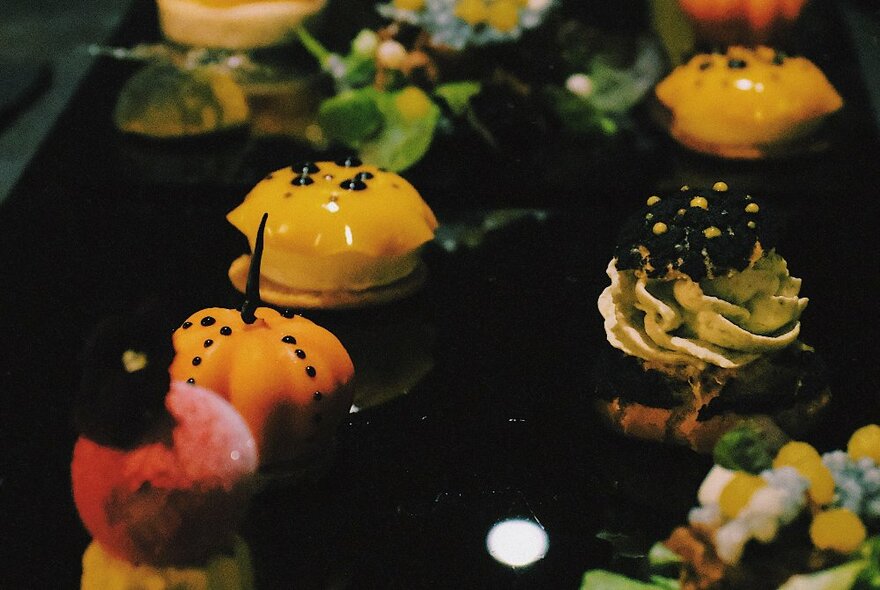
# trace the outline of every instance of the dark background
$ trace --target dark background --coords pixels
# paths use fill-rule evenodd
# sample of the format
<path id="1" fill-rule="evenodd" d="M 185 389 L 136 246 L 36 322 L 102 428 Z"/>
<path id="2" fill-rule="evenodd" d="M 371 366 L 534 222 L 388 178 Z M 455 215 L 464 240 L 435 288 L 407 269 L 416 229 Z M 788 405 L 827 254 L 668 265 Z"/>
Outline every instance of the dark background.
<path id="1" fill-rule="evenodd" d="M 539 150 L 486 154 L 482 145 L 458 136 L 439 139 L 427 158 L 406 174 L 444 221 L 456 221 L 493 207 L 527 207 L 550 211 L 547 222 L 524 222 L 490 235 L 480 248 L 450 254 L 433 247 L 426 254 L 432 279 L 421 295 L 391 308 L 359 312 L 306 314 L 343 337 L 376 325 L 406 329 L 409 323 L 433 326 L 434 370 L 406 397 L 353 417 L 341 428 L 336 457 L 322 478 L 297 486 L 278 483 L 257 497 L 242 532 L 252 546 L 260 587 L 337 588 L 575 588 L 584 570 L 593 567 L 633 568 L 597 533 L 620 533 L 636 554 L 683 519 L 708 462 L 688 452 L 623 440 L 603 432 L 588 409 L 592 362 L 605 340 L 594 301 L 607 282 L 604 273 L 619 222 L 656 190 L 720 180 L 760 195 L 789 226 L 780 248 L 811 301 L 803 320 L 803 339 L 821 351 L 832 371 L 836 405 L 812 440 L 824 450 L 841 445 L 854 426 L 880 419 L 876 328 L 878 145 L 870 92 L 875 71 L 859 58 L 876 54 L 876 38 L 850 35 L 852 5 L 814 4 L 794 43 L 826 71 L 848 103 L 829 131 L 834 147 L 824 155 L 772 163 L 726 163 L 685 153 L 645 121 L 637 136 L 610 145 L 542 143 Z M 158 300 L 178 322 L 201 307 L 241 303 L 224 276 L 227 265 L 246 245 L 223 217 L 265 172 L 314 154 L 288 141 L 255 141 L 241 134 L 205 141 L 162 144 L 121 137 L 108 119 L 117 93 L 134 66 L 104 59 L 96 63 L 55 123 L 1 138 L 9 146 L 36 137 L 36 154 L 0 210 L 0 374 L 2 457 L 0 461 L 0 587 L 71 588 L 78 584 L 80 556 L 88 540 L 70 500 L 71 400 L 80 375 L 82 339 L 101 318 Z M 490 524 L 510 515 L 537 519 L 551 537 L 547 558 L 529 568 L 511 571 L 493 562 L 483 547 Z M 157 38 L 151 3 L 140 0 L 112 43 L 123 45 Z M 74 18 L 73 11 L 32 4 L 9 13 L 39 28 L 54 18 Z M 101 26 L 76 30 L 74 45 L 88 29 L 97 41 L 121 7 L 106 3 L 93 14 Z M 58 87 L 52 84 L 12 125 L 22 125 Z M 627 13 L 587 12 L 612 25 Z M 341 39 L 358 23 L 346 23 L 334 4 Z M 57 84 L 59 56 L 24 53 L 49 60 Z M 620 5 L 639 13 L 639 3 Z"/>

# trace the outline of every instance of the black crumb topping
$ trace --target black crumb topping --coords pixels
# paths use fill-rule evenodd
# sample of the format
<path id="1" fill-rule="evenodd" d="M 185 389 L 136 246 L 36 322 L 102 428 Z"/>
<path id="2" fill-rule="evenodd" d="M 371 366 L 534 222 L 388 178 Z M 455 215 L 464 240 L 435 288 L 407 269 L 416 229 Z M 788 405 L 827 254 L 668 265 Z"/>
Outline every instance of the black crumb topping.
<path id="1" fill-rule="evenodd" d="M 170 325 L 160 313 L 139 315 L 109 318 L 100 325 L 88 343 L 84 353 L 84 369 L 74 414 L 77 429 L 82 435 L 102 445 L 125 449 L 135 447 L 160 426 L 172 420 L 165 407 L 165 398 L 170 386 L 169 368 L 174 352 L 164 326 Z"/>
<path id="2" fill-rule="evenodd" d="M 625 223 L 618 237 L 615 253 L 618 270 L 633 269 L 643 271 L 649 278 L 662 278 L 672 273 L 683 273 L 695 281 L 725 274 L 732 270 L 741 271 L 748 267 L 757 242 L 766 251 L 776 246 L 775 228 L 765 220 L 764 205 L 751 196 L 732 191 L 722 182 L 708 188 L 684 187 L 670 195 L 653 195 L 639 211 Z"/>
<path id="3" fill-rule="evenodd" d="M 740 59 L 730 59 L 728 62 L 728 67 L 732 69 L 743 69 L 747 67 L 747 61 Z"/>

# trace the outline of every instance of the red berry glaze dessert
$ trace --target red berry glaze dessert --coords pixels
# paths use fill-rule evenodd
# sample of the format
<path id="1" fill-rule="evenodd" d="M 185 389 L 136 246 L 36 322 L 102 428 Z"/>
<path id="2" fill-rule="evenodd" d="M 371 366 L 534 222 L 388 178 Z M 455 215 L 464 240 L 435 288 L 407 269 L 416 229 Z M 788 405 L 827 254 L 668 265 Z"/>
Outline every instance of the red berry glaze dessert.
<path id="1" fill-rule="evenodd" d="M 97 554 L 115 570 L 145 566 L 156 568 L 201 567 L 217 555 L 241 553 L 235 533 L 253 489 L 253 478 L 257 465 L 256 444 L 246 424 L 229 404 L 210 391 L 184 383 L 170 381 L 168 370 L 171 354 L 166 340 L 149 336 L 153 328 L 145 321 L 105 326 L 89 350 L 94 360 L 86 369 L 76 418 L 81 434 L 74 447 L 71 469 L 73 497 L 81 519 L 98 546 L 97 552 L 89 549 L 84 562 L 84 580 L 98 580 L 110 574 L 93 570 Z"/>

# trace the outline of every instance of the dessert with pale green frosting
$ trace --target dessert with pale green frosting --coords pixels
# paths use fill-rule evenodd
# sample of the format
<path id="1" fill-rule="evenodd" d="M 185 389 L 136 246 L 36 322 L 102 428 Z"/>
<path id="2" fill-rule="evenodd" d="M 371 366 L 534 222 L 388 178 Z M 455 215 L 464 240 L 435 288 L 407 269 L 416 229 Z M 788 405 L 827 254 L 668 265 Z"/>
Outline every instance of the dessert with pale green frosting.
<path id="1" fill-rule="evenodd" d="M 637 437 L 670 440 L 705 451 L 744 414 L 784 412 L 783 422 L 797 424 L 828 402 L 823 372 L 813 350 L 799 341 L 800 318 L 809 300 L 800 296 L 801 280 L 791 275 L 786 261 L 775 249 L 775 227 L 753 195 L 733 192 L 724 181 L 707 188 L 682 187 L 669 196 L 651 195 L 643 208 L 624 225 L 607 271 L 611 283 L 597 300 L 608 341 L 613 348 L 598 372 L 597 387 L 600 409 L 618 430 Z"/>

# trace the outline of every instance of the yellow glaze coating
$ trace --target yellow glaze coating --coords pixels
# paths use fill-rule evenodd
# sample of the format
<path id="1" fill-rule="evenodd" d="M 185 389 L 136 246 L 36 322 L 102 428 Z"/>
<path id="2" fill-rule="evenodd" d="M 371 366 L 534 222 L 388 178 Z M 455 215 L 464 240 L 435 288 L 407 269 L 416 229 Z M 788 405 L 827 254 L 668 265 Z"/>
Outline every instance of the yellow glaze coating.
<path id="1" fill-rule="evenodd" d="M 248 237 L 252 249 L 263 212 L 269 214 L 264 237 L 266 254 L 279 250 L 315 257 L 328 256 L 345 252 L 356 252 L 370 256 L 395 256 L 411 252 L 432 239 L 437 223 L 435 216 L 413 186 L 397 174 L 381 171 L 373 166 L 342 167 L 332 162 L 316 162 L 319 171 L 308 176 L 315 182 L 306 186 L 296 186 L 291 183 L 299 173 L 288 167 L 273 172 L 253 188 L 242 204 L 228 214 L 227 219 Z M 374 177 L 363 181 L 366 185 L 365 190 L 349 190 L 340 186 L 343 181 L 351 180 L 360 172 L 370 173 Z"/>
<path id="2" fill-rule="evenodd" d="M 821 71 L 808 59 L 797 57 L 782 57 L 766 46 L 753 49 L 731 46 L 726 54 L 700 54 L 676 69 L 656 87 L 656 94 L 659 100 L 672 114 L 670 133 L 685 145 L 697 150 L 724 156 L 749 158 L 762 157 L 775 146 L 792 142 L 808 136 L 824 118 L 842 107 L 842 99 Z"/>
<path id="3" fill-rule="evenodd" d="M 247 422 L 258 444 L 261 465 L 283 461 L 291 461 L 320 449 L 312 448 L 328 443 L 340 421 L 348 412 L 352 397 L 351 383 L 355 369 L 348 353 L 336 337 L 327 330 L 300 316 L 286 317 L 271 308 L 259 307 L 255 313 L 257 320 L 252 324 L 245 324 L 237 310 L 221 308 L 208 308 L 195 313 L 175 332 L 172 339 L 176 354 L 169 370 L 173 380 L 192 382 L 217 393 L 229 401 Z"/>

